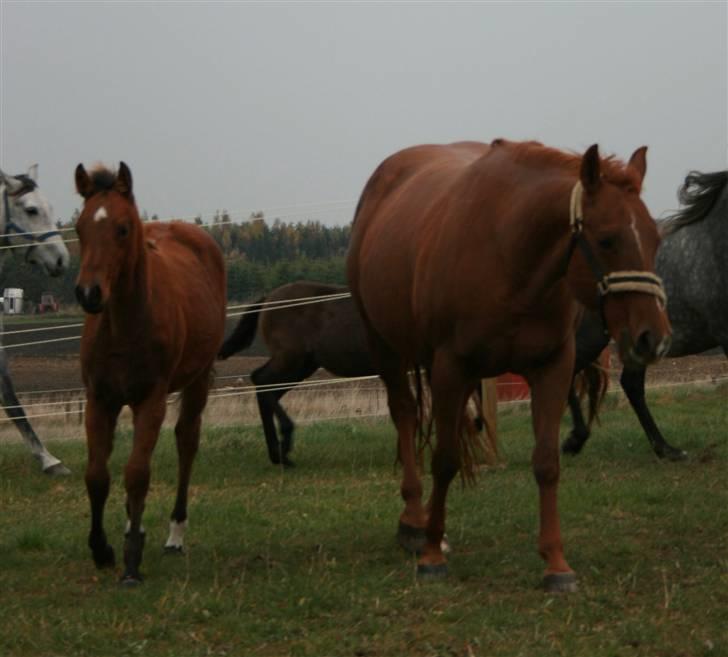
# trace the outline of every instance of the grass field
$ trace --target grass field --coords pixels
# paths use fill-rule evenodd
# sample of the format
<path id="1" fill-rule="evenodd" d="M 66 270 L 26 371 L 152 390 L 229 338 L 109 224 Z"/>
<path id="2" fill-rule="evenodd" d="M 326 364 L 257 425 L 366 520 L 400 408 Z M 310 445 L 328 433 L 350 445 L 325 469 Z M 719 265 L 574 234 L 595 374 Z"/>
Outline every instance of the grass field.
<path id="1" fill-rule="evenodd" d="M 668 439 L 690 451 L 687 463 L 665 463 L 655 460 L 634 417 L 622 402 L 612 401 L 583 456 L 563 461 L 560 505 L 566 556 L 579 575 L 580 592 L 563 596 L 545 595 L 540 589 L 542 563 L 536 552 L 537 489 L 530 472 L 531 429 L 527 409 L 514 407 L 499 415 L 503 467 L 484 472 L 472 488 L 453 484 L 449 498 L 448 532 L 453 548 L 447 581 L 420 584 L 415 577 L 415 561 L 395 546 L 394 532 L 400 507 L 393 430 L 387 421 L 322 423 L 300 427 L 295 455 L 298 468 L 284 472 L 268 465 L 259 429 L 207 428 L 193 478 L 186 555 L 166 556 L 162 553 L 177 477 L 172 435 L 166 430 L 155 453 L 153 480 L 144 522 L 148 533 L 144 563 L 145 583 L 133 591 L 118 587 L 119 571 L 95 571 L 86 543 L 89 512 L 82 476 L 86 452 L 79 441 L 48 442 L 51 449 L 73 469 L 73 476 L 59 481 L 42 477 L 22 446 L 3 444 L 0 456 L 0 656 L 134 655 L 187 657 L 207 655 L 456 656 L 540 657 L 553 655 L 661 657 L 728 656 L 728 386 L 665 392 L 653 406 Z M 107 509 L 107 532 L 120 557 L 124 519 L 121 474 L 130 443 L 129 433 L 121 433 L 111 462 L 113 485 Z"/>

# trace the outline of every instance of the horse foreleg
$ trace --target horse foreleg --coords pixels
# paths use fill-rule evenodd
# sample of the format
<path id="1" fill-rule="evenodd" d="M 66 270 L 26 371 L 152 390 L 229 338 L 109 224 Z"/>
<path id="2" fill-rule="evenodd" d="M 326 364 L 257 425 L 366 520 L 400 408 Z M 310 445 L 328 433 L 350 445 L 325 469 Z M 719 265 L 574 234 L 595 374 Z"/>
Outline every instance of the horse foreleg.
<path id="1" fill-rule="evenodd" d="M 88 396 L 85 415 L 85 423 L 88 458 L 85 479 L 86 486 L 91 508 L 91 526 L 88 542 L 95 563 L 98 568 L 113 567 L 115 563 L 114 550 L 108 542 L 103 526 L 103 518 L 105 503 L 109 494 L 110 478 L 107 464 L 113 448 L 113 434 L 120 408 L 105 408 Z"/>
<path id="2" fill-rule="evenodd" d="M 568 403 L 572 418 L 573 427 L 567 439 L 563 441 L 561 448 L 562 453 L 573 455 L 579 454 L 590 435 L 590 431 L 585 422 L 580 401 L 574 389 L 574 381 L 572 380 L 569 390 L 568 397 Z"/>
<path id="3" fill-rule="evenodd" d="M 175 433 L 178 456 L 178 486 L 175 504 L 171 516 L 169 535 L 164 547 L 166 552 L 182 552 L 184 545 L 184 537 L 187 527 L 187 510 L 188 490 L 192 466 L 195 457 L 199 446 L 201 422 L 201 415 L 206 405 L 209 386 L 209 372 L 206 373 L 185 389 L 182 395 L 182 403 L 178 420 L 175 427 Z"/>
<path id="4" fill-rule="evenodd" d="M 62 462 L 48 451 L 37 436 L 28 420 L 24 411 L 16 395 L 9 371 L 4 349 L 0 346 L 0 393 L 6 413 L 16 426 L 34 457 L 40 462 L 43 472 L 52 476 L 69 475 L 70 471 Z"/>
<path id="5" fill-rule="evenodd" d="M 645 398 L 645 375 L 646 371 L 644 368 L 632 369 L 624 368 L 620 378 L 620 383 L 656 455 L 660 458 L 666 458 L 672 461 L 684 460 L 687 456 L 686 452 L 670 445 L 663 437 L 647 406 Z"/>
<path id="6" fill-rule="evenodd" d="M 576 591 L 576 577 L 564 558 L 557 499 L 560 472 L 559 455 L 559 427 L 573 373 L 573 345 L 544 367 L 530 372 L 527 378 L 531 387 L 532 405 L 532 416 L 535 438 L 535 445 L 532 456 L 532 465 L 535 479 L 539 487 L 539 511 L 540 523 L 538 551 L 547 564 L 544 580 L 546 591 Z"/>
<path id="7" fill-rule="evenodd" d="M 141 523 L 150 479 L 150 462 L 166 412 L 166 387 L 160 387 L 146 401 L 132 407 L 134 418 L 134 436 L 132 450 L 124 472 L 124 476 L 127 499 L 128 527 L 125 535 L 124 552 L 125 569 L 121 581 L 123 585 L 134 585 L 143 581 L 139 569 L 143 554 L 145 533 Z"/>

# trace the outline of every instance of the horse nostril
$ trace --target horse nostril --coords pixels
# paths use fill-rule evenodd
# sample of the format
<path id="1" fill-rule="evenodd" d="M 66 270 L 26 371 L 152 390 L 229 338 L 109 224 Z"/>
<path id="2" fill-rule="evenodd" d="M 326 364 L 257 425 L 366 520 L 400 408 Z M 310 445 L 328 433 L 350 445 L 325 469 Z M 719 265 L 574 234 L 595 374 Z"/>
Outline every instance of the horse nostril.
<path id="1" fill-rule="evenodd" d="M 100 286 L 96 284 L 88 287 L 77 285 L 75 288 L 75 295 L 78 302 L 86 311 L 96 312 L 100 309 L 102 297 Z"/>
<path id="2" fill-rule="evenodd" d="M 56 263 L 56 268 L 59 270 L 63 269 L 64 265 L 64 260 L 63 256 L 58 256 Z"/>
<path id="3" fill-rule="evenodd" d="M 638 338 L 635 346 L 636 352 L 641 355 L 651 355 L 656 353 L 657 343 L 654 335 L 650 330 L 646 330 Z"/>
<path id="4" fill-rule="evenodd" d="M 100 286 L 94 284 L 91 288 L 88 294 L 88 302 L 90 306 L 94 307 L 98 306 L 101 300 L 101 293 Z"/>

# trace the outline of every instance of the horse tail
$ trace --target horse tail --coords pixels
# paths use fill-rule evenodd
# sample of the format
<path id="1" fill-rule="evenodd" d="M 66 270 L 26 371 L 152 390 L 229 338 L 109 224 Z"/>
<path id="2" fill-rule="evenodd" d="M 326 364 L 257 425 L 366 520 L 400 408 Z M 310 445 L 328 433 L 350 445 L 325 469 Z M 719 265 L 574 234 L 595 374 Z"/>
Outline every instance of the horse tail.
<path id="1" fill-rule="evenodd" d="M 469 416 L 467 403 L 464 408 L 458 438 L 458 451 L 460 463 L 460 475 L 465 483 L 473 483 L 479 466 L 482 461 L 483 444 L 481 436 L 474 421 Z M 426 385 L 423 385 L 422 367 L 415 365 L 414 372 L 415 391 L 417 411 L 417 451 L 419 464 L 422 468 L 423 457 L 425 450 L 432 451 L 432 438 L 434 419 L 431 407 L 431 394 L 425 394 L 429 387 L 430 372 L 426 371 Z"/>
<path id="2" fill-rule="evenodd" d="M 590 429 L 594 421 L 599 421 L 599 410 L 603 402 L 608 387 L 609 379 L 607 371 L 597 360 L 586 366 L 575 378 L 574 385 L 580 401 L 584 396 L 588 396 L 588 411 L 587 428 Z"/>
<path id="3" fill-rule="evenodd" d="M 218 359 L 223 360 L 240 351 L 249 347 L 252 343 L 256 335 L 258 320 L 262 306 L 260 304 L 265 300 L 265 296 L 257 300 L 253 306 L 242 315 L 237 325 L 231 335 L 225 340 L 218 353 Z"/>
<path id="4" fill-rule="evenodd" d="M 433 416 L 430 409 L 429 399 L 426 399 L 425 390 L 425 385 L 423 385 L 423 375 L 421 366 L 417 365 L 414 369 L 415 392 L 417 413 L 417 447 L 418 461 L 421 468 L 423 464 L 423 455 L 425 450 L 432 447 L 431 441 L 433 424 Z M 429 372 L 426 372 L 427 380 L 427 387 L 429 390 Z"/>

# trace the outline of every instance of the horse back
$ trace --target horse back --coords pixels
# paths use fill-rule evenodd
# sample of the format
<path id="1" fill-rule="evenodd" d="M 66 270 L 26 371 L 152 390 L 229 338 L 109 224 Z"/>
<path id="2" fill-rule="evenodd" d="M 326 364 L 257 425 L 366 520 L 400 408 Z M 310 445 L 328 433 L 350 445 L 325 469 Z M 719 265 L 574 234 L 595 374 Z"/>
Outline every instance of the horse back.
<path id="1" fill-rule="evenodd" d="M 271 310 L 261 314 L 260 331 L 267 348 L 273 357 L 290 363 L 303 361 L 312 362 L 338 376 L 362 376 L 374 373 L 362 321 L 352 299 L 345 298 Z M 350 290 L 345 286 L 305 281 L 298 281 L 278 287 L 266 297 L 266 302 L 287 301 L 294 303 L 299 299 L 345 293 Z"/>

